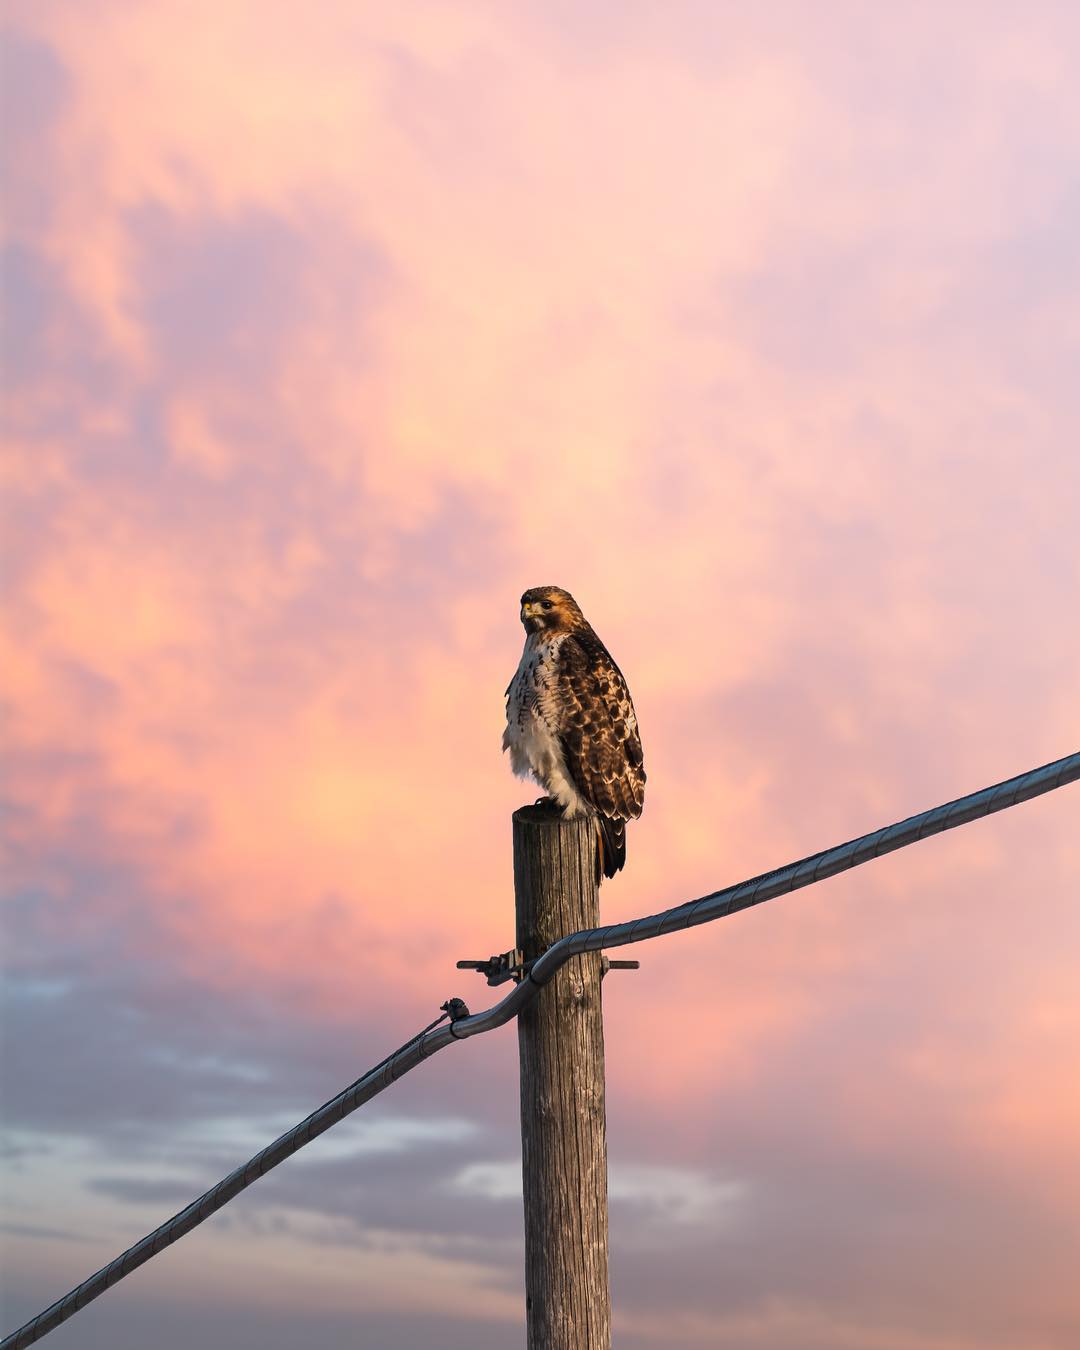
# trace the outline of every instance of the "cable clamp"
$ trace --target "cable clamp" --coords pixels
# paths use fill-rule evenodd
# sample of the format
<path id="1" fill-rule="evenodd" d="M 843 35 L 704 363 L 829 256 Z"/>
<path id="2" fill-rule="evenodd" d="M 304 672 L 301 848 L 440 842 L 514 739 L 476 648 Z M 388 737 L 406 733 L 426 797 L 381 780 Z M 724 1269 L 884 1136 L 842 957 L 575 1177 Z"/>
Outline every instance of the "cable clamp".
<path id="1" fill-rule="evenodd" d="M 458 960 L 455 968 L 463 970 L 475 970 L 484 975 L 489 986 L 496 986 L 511 980 L 519 982 L 527 972 L 529 963 L 524 962 L 523 950 L 516 948 L 511 951 L 498 955 L 494 955 L 485 960 Z"/>

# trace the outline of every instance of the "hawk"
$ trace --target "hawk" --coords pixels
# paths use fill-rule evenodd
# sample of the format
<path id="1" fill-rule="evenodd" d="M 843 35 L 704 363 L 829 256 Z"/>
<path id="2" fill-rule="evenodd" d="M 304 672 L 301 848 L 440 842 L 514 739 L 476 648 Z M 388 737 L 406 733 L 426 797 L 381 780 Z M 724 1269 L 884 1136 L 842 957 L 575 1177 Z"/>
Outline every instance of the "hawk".
<path id="1" fill-rule="evenodd" d="M 522 595 L 520 617 L 527 633 L 520 664 L 506 692 L 508 718 L 502 748 L 510 752 L 512 770 L 520 777 L 534 777 L 568 818 L 589 814 L 596 817 L 598 837 L 598 867 L 603 876 L 613 877 L 626 863 L 625 822 L 641 815 L 646 777 L 636 715 L 624 676 L 570 594 L 555 585 L 529 589 Z"/>

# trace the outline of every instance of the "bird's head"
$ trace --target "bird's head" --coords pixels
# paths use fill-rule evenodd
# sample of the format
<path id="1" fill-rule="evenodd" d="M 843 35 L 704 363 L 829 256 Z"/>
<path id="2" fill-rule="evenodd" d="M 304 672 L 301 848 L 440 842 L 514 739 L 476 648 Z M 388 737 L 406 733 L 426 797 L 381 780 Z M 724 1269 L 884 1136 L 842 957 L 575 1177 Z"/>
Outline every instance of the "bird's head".
<path id="1" fill-rule="evenodd" d="M 582 612 L 574 599 L 567 591 L 555 586 L 542 586 L 529 589 L 521 596 L 521 619 L 527 633 L 566 631 L 587 626 Z"/>

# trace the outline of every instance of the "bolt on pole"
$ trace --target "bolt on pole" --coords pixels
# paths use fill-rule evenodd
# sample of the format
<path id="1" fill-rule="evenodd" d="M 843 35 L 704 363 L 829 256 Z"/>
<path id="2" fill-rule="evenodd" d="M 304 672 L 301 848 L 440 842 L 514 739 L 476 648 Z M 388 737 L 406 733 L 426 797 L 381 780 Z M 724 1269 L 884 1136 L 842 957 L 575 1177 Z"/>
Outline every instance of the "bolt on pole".
<path id="1" fill-rule="evenodd" d="M 599 951 L 570 958 L 518 1018 L 525 1235 L 527 1350 L 611 1350 L 611 1320 L 609 1282 L 604 1047 L 601 1002 L 602 955 Z M 517 943 L 528 963 L 560 937 L 598 925 L 597 844 L 595 821 L 587 817 L 565 821 L 557 810 L 536 806 L 519 809 L 513 818 Z"/>

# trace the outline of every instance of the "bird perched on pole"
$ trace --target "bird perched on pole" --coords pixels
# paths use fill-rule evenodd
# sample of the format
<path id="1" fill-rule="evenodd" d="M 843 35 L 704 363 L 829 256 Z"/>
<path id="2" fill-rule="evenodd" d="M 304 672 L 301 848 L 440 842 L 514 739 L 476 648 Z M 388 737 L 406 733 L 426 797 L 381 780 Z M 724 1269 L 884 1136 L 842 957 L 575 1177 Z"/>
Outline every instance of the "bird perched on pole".
<path id="1" fill-rule="evenodd" d="M 610 878 L 626 863 L 625 823 L 641 815 L 646 777 L 636 715 L 625 678 L 570 593 L 553 585 L 528 589 L 521 598 L 520 616 L 527 635 L 520 664 L 507 690 L 507 722 L 502 748 L 510 751 L 512 771 L 521 778 L 534 777 L 568 818 L 590 813 L 597 819 L 598 873 Z"/>

